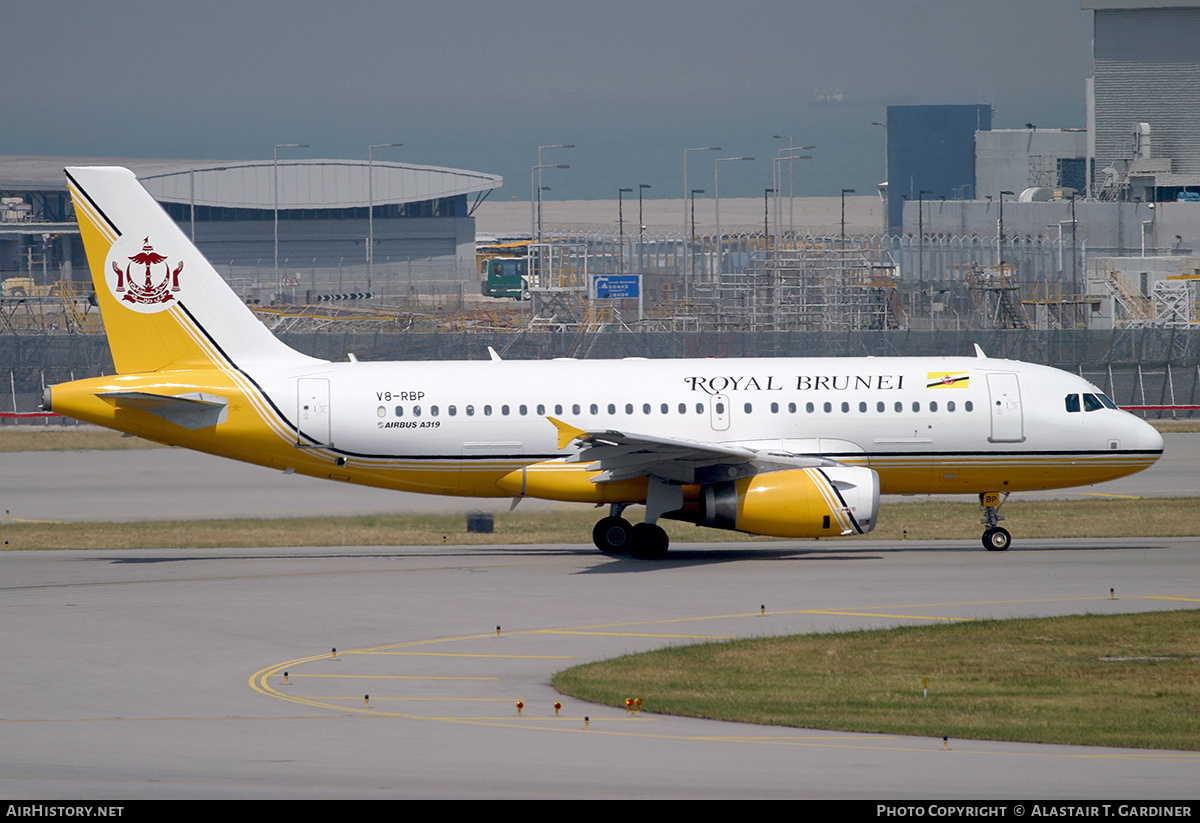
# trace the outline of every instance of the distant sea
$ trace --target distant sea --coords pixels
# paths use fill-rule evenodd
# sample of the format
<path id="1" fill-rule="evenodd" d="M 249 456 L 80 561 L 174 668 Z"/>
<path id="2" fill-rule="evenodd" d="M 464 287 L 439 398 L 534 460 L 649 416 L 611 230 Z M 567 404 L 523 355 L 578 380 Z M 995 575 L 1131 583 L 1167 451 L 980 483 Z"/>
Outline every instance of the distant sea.
<path id="1" fill-rule="evenodd" d="M 816 147 L 794 153 L 811 155 L 811 159 L 794 161 L 795 196 L 838 196 L 842 188 L 853 188 L 859 194 L 875 194 L 885 175 L 885 129 L 870 123 L 886 120 L 886 107 L 883 103 L 809 106 L 806 99 L 766 120 L 748 121 L 734 108 L 714 113 L 711 122 L 684 124 L 665 122 L 624 125 L 602 132 L 573 134 L 569 124 L 559 124 L 552 133 L 524 148 L 510 139 L 490 141 L 466 134 L 441 147 L 446 156 L 435 161 L 450 166 L 503 175 L 506 183 L 491 198 L 528 201 L 531 194 L 531 171 L 537 160 L 537 143 L 575 143 L 575 149 L 547 149 L 542 156 L 542 164 L 570 164 L 570 169 L 544 169 L 541 176 L 545 200 L 616 200 L 620 187 L 633 189 L 624 196 L 636 200 L 640 183 L 650 185 L 646 198 L 683 197 L 683 149 L 719 145 L 722 151 L 697 151 L 688 153 L 688 186 L 712 196 L 716 187 L 714 168 L 716 158 L 751 156 L 755 161 L 729 161 L 720 163 L 720 197 L 760 197 L 772 186 L 774 158 L 789 141 L 772 138 L 774 134 L 791 135 L 793 145 Z M 787 163 L 782 165 L 786 193 Z"/>

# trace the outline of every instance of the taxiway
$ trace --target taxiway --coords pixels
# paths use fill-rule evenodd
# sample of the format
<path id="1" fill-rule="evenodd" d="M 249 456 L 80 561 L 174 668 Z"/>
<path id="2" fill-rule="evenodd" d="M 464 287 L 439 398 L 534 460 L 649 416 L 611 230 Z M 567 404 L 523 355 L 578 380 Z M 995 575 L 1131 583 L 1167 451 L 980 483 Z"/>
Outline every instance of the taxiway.
<path id="1" fill-rule="evenodd" d="M 640 716 L 561 697 L 549 685 L 553 672 L 576 663 L 672 644 L 722 638 L 934 622 L 950 619 L 1193 608 L 1200 599 L 1195 575 L 1200 539 L 1024 541 L 1006 554 L 988 554 L 965 542 L 713 544 L 678 548 L 666 562 L 609 559 L 582 545 L 165 551 L 12 552 L 0 554 L 0 653 L 5 673 L 0 698 L 0 793 L 7 798 L 708 797 L 1013 798 L 1187 798 L 1200 783 L 1200 754 L 949 740 L 830 732 L 752 726 L 654 715 L 652 699 Z"/>

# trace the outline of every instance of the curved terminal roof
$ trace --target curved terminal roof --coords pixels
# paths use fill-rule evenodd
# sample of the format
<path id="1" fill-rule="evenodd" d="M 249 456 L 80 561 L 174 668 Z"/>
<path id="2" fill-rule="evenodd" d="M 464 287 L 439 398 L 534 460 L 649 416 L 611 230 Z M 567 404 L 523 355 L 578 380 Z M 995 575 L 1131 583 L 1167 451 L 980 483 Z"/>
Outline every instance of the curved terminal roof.
<path id="1" fill-rule="evenodd" d="M 65 165 L 120 165 L 131 169 L 158 201 L 230 208 L 267 209 L 275 208 L 275 164 L 270 160 L 221 162 L 205 161 L 64 157 L 0 157 L 0 190 L 66 190 Z M 402 204 L 485 192 L 503 185 L 501 176 L 465 170 L 375 160 L 370 187 L 367 161 L 326 159 L 280 160 L 278 164 L 278 208 L 283 209 L 316 209 L 365 207 L 369 205 Z"/>
<path id="2" fill-rule="evenodd" d="M 375 205 L 409 203 L 483 192 L 496 188 L 503 182 L 499 176 L 463 170 L 391 162 L 377 161 L 370 168 L 366 161 L 344 160 L 280 160 L 278 167 L 278 207 L 284 209 L 367 207 L 372 201 Z M 275 204 L 275 166 L 270 160 L 230 164 L 215 164 L 138 177 L 158 201 L 188 204 L 194 201 L 196 205 L 257 209 L 272 209 Z M 369 172 L 374 181 L 369 185 Z"/>

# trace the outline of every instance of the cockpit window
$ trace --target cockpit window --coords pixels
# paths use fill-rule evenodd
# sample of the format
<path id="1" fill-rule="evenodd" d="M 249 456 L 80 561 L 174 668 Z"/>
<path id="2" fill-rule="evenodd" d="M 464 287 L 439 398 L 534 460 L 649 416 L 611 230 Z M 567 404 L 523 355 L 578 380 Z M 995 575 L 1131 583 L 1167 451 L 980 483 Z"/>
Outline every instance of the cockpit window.
<path id="1" fill-rule="evenodd" d="M 1106 408 L 1115 410 L 1119 408 L 1113 401 L 1103 394 L 1098 393 L 1084 393 L 1080 395 L 1072 394 L 1065 396 L 1065 407 L 1067 412 L 1079 412 L 1081 408 L 1080 398 L 1082 397 L 1082 411 L 1091 412 Z"/>

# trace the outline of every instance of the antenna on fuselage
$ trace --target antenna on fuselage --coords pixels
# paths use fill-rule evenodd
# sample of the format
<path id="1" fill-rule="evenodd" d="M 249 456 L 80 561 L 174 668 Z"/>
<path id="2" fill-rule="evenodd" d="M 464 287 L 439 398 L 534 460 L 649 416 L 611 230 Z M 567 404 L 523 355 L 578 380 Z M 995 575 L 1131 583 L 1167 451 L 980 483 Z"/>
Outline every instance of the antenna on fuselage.
<path id="1" fill-rule="evenodd" d="M 983 359 L 987 359 L 987 356 L 982 349 L 979 344 L 975 343 L 974 346 L 976 357 Z"/>

